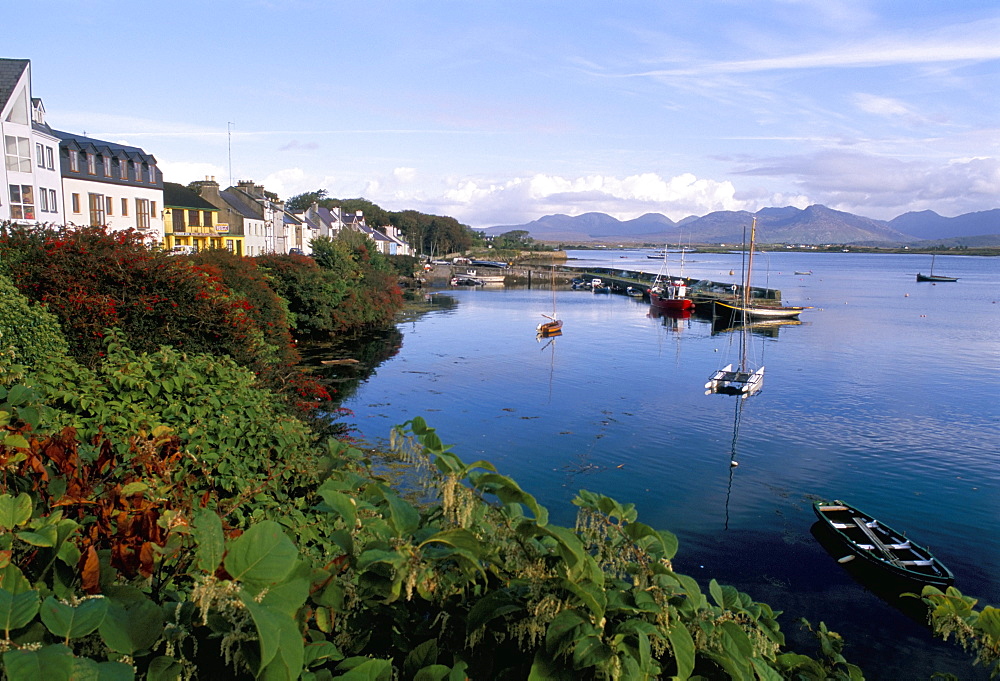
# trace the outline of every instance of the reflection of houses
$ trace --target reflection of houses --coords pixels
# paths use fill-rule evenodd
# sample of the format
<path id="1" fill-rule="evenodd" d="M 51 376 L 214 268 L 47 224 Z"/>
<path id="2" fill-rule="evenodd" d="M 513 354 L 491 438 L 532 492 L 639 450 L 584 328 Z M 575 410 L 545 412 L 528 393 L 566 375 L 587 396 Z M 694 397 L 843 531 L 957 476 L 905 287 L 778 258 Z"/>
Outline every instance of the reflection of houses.
<path id="1" fill-rule="evenodd" d="M 159 211 L 163 201 L 163 180 L 155 158 L 140 148 L 108 142 L 61 131 L 53 131 L 60 140 L 60 159 L 66 218 L 69 223 L 96 226 L 106 225 L 114 230 L 136 228 L 159 243 L 163 241 L 164 227 Z"/>
<path id="2" fill-rule="evenodd" d="M 45 112 L 41 100 L 31 96 L 30 60 L 0 59 L 0 131 L 4 146 L 4 163 L 0 169 L 0 220 L 11 220 L 23 223 L 63 223 L 65 219 L 60 171 L 56 159 L 59 141 L 45 121 Z"/>
<path id="3" fill-rule="evenodd" d="M 165 247 L 169 250 L 182 247 L 197 251 L 216 248 L 225 248 L 237 254 L 242 254 L 243 249 L 242 238 L 228 234 L 228 224 L 221 233 L 218 217 L 219 209 L 201 197 L 198 193 L 179 184 L 169 182 L 164 184 L 164 201 Z"/>

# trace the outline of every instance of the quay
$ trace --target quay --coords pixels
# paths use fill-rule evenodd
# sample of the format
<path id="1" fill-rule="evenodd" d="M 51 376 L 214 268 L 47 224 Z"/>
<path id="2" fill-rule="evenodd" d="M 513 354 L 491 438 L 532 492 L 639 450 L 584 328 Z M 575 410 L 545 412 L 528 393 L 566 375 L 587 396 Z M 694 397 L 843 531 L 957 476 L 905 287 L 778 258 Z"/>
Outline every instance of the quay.
<path id="1" fill-rule="evenodd" d="M 537 263 L 515 264 L 503 268 L 477 265 L 455 264 L 439 264 L 422 274 L 425 281 L 436 285 L 445 284 L 453 281 L 468 282 L 468 278 L 476 277 L 480 279 L 479 284 L 534 288 L 573 288 L 574 281 L 587 285 L 594 279 L 600 279 L 609 286 L 612 293 L 626 295 L 627 289 L 639 289 L 648 300 L 648 291 L 656 277 L 655 273 L 616 268 L 588 268 L 565 265 L 548 266 Z M 686 277 L 671 277 L 671 279 L 683 279 L 688 287 L 688 295 L 695 303 L 696 311 L 711 315 L 715 300 L 729 301 L 742 295 L 742 285 Z M 781 290 L 751 286 L 750 298 L 760 305 L 781 306 Z"/>

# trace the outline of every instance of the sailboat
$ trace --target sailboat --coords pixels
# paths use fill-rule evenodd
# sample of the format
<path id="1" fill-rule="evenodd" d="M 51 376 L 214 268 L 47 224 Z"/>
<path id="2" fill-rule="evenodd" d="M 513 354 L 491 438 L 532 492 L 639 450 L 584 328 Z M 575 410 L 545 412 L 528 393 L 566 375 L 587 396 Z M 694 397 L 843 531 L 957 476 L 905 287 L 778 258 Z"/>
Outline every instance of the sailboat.
<path id="1" fill-rule="evenodd" d="M 687 297 L 687 283 L 683 276 L 683 259 L 684 251 L 682 251 L 681 277 L 672 280 L 667 272 L 667 248 L 663 252 L 663 262 L 660 272 L 656 277 L 649 291 L 650 302 L 653 307 L 665 310 L 680 312 L 690 310 L 695 306 L 693 300 Z"/>
<path id="2" fill-rule="evenodd" d="M 929 276 L 919 273 L 916 276 L 916 281 L 921 282 L 956 282 L 959 278 L 940 275 L 934 275 L 934 261 L 937 254 L 932 254 L 932 262 Z"/>
<path id="3" fill-rule="evenodd" d="M 756 368 L 751 367 L 748 356 L 750 331 L 748 327 L 751 319 L 750 311 L 752 307 L 750 303 L 750 276 L 752 268 L 752 257 L 755 238 L 755 218 L 751 228 L 750 248 L 742 289 L 742 303 L 730 307 L 734 314 L 739 316 L 740 359 L 737 366 L 731 363 L 713 373 L 705 386 L 706 394 L 720 394 L 737 395 L 744 399 L 763 388 L 764 366 Z"/>
<path id="4" fill-rule="evenodd" d="M 751 280 L 755 246 L 756 230 L 756 217 L 754 217 L 751 226 L 749 248 L 747 255 L 743 281 L 739 298 L 726 303 L 717 299 L 714 303 L 714 312 L 718 317 L 756 321 L 765 320 L 794 319 L 807 308 L 799 306 L 762 305 L 752 299 Z"/>
<path id="5" fill-rule="evenodd" d="M 562 321 L 556 317 L 555 278 L 555 265 L 552 265 L 551 274 L 550 285 L 552 293 L 552 316 L 544 314 L 541 315 L 549 321 L 539 323 L 536 329 L 536 335 L 540 338 L 554 337 L 562 334 Z"/>

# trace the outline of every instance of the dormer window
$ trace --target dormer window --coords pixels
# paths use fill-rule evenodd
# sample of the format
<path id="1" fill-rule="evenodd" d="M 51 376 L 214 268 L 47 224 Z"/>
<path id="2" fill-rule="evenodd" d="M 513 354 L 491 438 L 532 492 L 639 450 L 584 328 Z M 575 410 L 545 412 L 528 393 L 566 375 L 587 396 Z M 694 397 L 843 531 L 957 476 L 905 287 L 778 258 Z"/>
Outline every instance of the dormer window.
<path id="1" fill-rule="evenodd" d="M 112 176 L 111 165 L 111 158 L 107 156 L 102 155 L 101 159 L 105 177 L 109 178 Z"/>
<path id="2" fill-rule="evenodd" d="M 70 170 L 73 172 L 79 172 L 79 151 L 70 149 L 68 153 L 69 153 L 70 165 Z"/>
<path id="3" fill-rule="evenodd" d="M 87 162 L 88 174 L 92 175 L 96 175 L 96 155 L 92 153 L 87 155 Z"/>

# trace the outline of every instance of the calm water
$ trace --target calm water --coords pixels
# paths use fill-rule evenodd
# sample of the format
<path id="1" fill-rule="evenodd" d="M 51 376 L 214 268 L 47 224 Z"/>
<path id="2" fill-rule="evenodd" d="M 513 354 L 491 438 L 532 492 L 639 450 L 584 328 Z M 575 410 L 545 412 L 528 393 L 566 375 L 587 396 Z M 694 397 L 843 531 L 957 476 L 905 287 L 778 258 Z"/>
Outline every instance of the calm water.
<path id="1" fill-rule="evenodd" d="M 738 333 L 713 333 L 710 324 L 695 317 L 682 320 L 651 316 L 649 305 L 623 296 L 559 290 L 555 302 L 565 333 L 551 342 L 537 342 L 533 329 L 554 304 L 549 290 L 464 290 L 441 292 L 456 302 L 402 326 L 402 346 L 346 403 L 362 436 L 373 442 L 385 438 L 392 426 L 422 415 L 466 462 L 485 457 L 547 505 L 555 522 L 573 523 L 573 495 L 582 487 L 636 504 L 642 521 L 678 534 L 681 544 L 675 566 L 703 582 L 714 576 L 783 611 L 783 628 L 793 644 L 812 649 L 798 627 L 798 617 L 825 622 L 848 639 L 847 657 L 874 679 L 928 678 L 934 669 L 966 678 L 985 678 L 954 645 L 934 641 L 923 628 L 857 583 L 812 535 L 812 499 L 836 497 L 852 502 L 932 548 L 956 575 L 956 587 L 989 603 L 1000 604 L 1000 272 L 997 258 L 941 257 L 935 272 L 960 277 L 959 283 L 917 284 L 914 273 L 929 270 L 930 257 L 913 255 L 817 254 L 778 252 L 760 257 L 754 284 L 781 289 L 785 303 L 814 306 L 795 324 L 752 335 L 751 351 L 766 367 L 764 390 L 747 400 L 703 393 L 710 372 L 737 358 Z M 685 261 L 685 275 L 729 282 L 741 266 L 739 254 L 691 254 Z M 654 271 L 660 266 L 641 251 L 571 252 L 571 265 L 598 265 Z"/>

